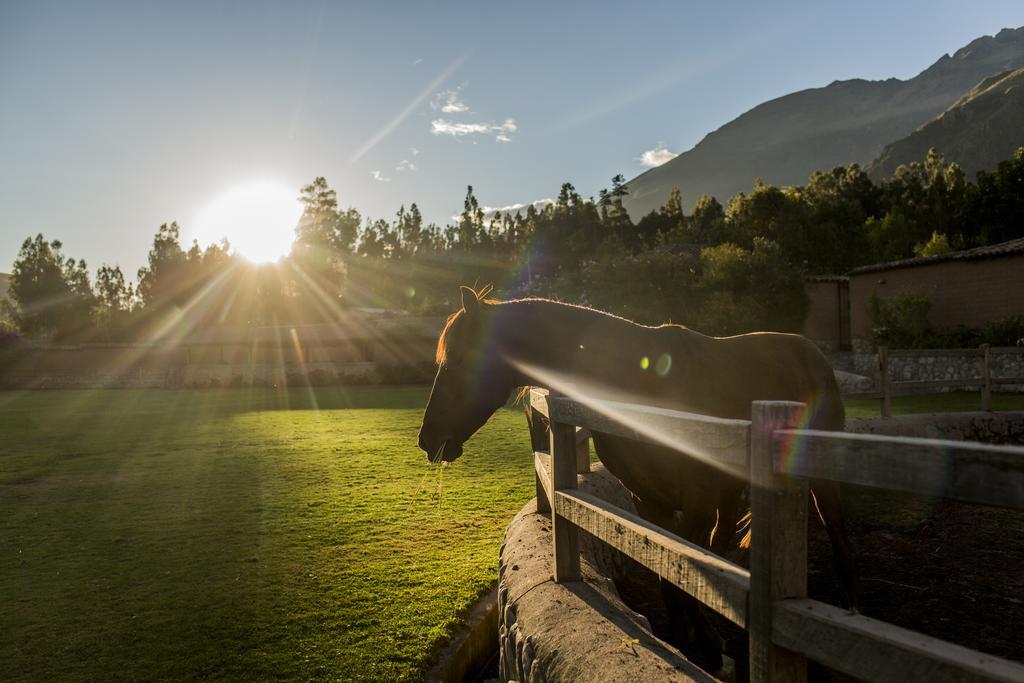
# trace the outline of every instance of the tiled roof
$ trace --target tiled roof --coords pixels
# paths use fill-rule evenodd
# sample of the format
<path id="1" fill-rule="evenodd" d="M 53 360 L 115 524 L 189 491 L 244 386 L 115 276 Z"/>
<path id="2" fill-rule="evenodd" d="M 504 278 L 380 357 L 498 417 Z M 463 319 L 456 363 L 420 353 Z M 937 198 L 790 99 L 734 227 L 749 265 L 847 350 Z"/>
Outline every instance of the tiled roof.
<path id="1" fill-rule="evenodd" d="M 1024 254 L 1024 237 L 996 244 L 934 256 L 918 257 L 868 265 L 851 270 L 849 274 L 852 275 L 869 272 L 927 265 L 948 261 L 975 260 L 1001 257 L 1019 254 Z"/>
<path id="2" fill-rule="evenodd" d="M 805 282 L 816 283 L 841 282 L 848 281 L 849 277 L 842 275 L 816 275 L 814 276 L 807 276 L 803 278 Z"/>

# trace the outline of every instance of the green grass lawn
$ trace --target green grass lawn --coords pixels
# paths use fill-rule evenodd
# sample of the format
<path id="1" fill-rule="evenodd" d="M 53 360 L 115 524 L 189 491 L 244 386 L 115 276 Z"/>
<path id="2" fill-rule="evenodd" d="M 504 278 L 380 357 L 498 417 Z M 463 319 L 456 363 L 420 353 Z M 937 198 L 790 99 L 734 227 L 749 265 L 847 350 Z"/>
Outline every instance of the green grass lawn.
<path id="1" fill-rule="evenodd" d="M 419 679 L 465 610 L 496 581 L 497 552 L 507 522 L 533 494 L 532 461 L 522 412 L 502 410 L 467 445 L 465 455 L 440 475 L 415 446 L 426 389 L 331 389 L 303 390 L 80 391 L 0 392 L 0 680 L 264 679 L 268 678 L 396 680 Z"/>
<path id="2" fill-rule="evenodd" d="M 920 413 L 980 411 L 980 392 L 950 392 L 938 394 L 894 397 L 892 401 L 892 411 L 894 415 Z M 875 400 L 846 401 L 846 418 L 878 417 L 880 413 L 879 401 Z M 1024 393 L 992 393 L 992 408 L 997 411 L 1024 410 Z"/>
<path id="3" fill-rule="evenodd" d="M 495 582 L 497 553 L 506 524 L 533 494 L 532 462 L 522 413 L 503 409 L 467 445 L 465 456 L 444 471 L 429 465 L 415 444 L 426 388 L 326 388 L 313 390 L 66 391 L 0 392 L 0 680 L 307 679 L 418 680 L 465 610 Z M 896 398 L 895 413 L 978 409 L 977 393 Z M 1024 409 L 1024 395 L 995 395 L 996 409 Z M 850 402 L 849 416 L 877 416 L 877 401 Z"/>

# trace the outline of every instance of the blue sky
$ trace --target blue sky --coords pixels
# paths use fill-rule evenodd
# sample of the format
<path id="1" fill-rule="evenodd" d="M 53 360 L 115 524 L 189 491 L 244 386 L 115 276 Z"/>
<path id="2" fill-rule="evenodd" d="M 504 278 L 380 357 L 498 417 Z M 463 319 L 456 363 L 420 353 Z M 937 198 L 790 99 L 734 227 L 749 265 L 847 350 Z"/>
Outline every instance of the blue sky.
<path id="1" fill-rule="evenodd" d="M 876 2 L 456 3 L 227 2 L 103 3 L 0 0 L 0 270 L 8 271 L 23 238 L 36 232 L 64 241 L 66 253 L 86 259 L 93 271 L 102 263 L 120 264 L 133 278 L 160 223 L 177 219 L 188 237 L 201 208 L 240 183 L 271 178 L 296 189 L 316 176 L 325 175 L 343 202 L 372 217 L 390 217 L 401 204 L 418 203 L 428 219 L 441 223 L 460 210 L 466 184 L 473 184 L 481 204 L 499 207 L 555 196 L 562 181 L 571 180 L 584 195 L 595 195 L 615 173 L 636 176 L 645 150 L 685 151 L 710 131 L 766 99 L 844 78 L 908 78 L 978 36 L 1024 24 L 1024 7 L 1018 2 Z"/>

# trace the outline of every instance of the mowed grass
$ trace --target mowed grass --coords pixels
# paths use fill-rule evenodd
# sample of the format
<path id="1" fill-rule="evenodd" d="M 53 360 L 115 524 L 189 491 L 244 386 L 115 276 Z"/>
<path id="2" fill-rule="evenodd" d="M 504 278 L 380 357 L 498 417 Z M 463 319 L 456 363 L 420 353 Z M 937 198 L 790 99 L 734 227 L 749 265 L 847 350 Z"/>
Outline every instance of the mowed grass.
<path id="1" fill-rule="evenodd" d="M 506 523 L 533 494 L 531 453 L 521 412 L 503 409 L 467 445 L 465 456 L 441 473 L 415 446 L 426 389 L 326 388 L 314 390 L 70 391 L 0 392 L 0 680 L 270 679 L 419 680 L 466 610 L 496 579 L 497 552 Z M 977 392 L 895 398 L 894 413 L 978 410 Z M 1024 394 L 995 394 L 996 410 L 1024 409 Z M 847 406 L 850 417 L 877 416 L 877 401 L 857 401 Z"/>
<path id="2" fill-rule="evenodd" d="M 533 494 L 532 460 L 522 412 L 502 409 L 467 445 L 465 455 L 441 474 L 415 446 L 426 389 L 329 388 L 316 390 L 50 391 L 0 394 L 0 680 L 272 679 L 419 680 L 468 607 L 496 581 L 498 548 L 508 521 Z"/>
<path id="3" fill-rule="evenodd" d="M 958 412 L 981 411 L 980 392 L 949 392 L 940 394 L 905 396 L 900 396 L 892 398 L 892 411 L 894 415 L 923 413 Z M 846 417 L 851 418 L 878 417 L 880 413 L 880 402 L 875 400 L 846 401 Z M 1024 410 L 1024 393 L 992 393 L 992 409 L 996 411 Z"/>

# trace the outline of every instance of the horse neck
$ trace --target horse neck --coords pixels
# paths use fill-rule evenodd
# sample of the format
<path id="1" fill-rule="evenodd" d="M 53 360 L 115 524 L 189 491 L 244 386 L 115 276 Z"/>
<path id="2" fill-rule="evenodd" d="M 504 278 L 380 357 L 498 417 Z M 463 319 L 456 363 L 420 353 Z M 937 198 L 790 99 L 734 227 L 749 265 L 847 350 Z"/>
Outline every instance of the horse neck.
<path id="1" fill-rule="evenodd" d="M 519 373 L 517 381 L 521 386 L 532 385 L 569 393 L 565 384 L 599 387 L 615 394 L 643 393 L 644 374 L 641 368 L 642 356 L 659 353 L 676 341 L 677 334 L 666 328 L 650 328 L 601 312 L 554 302 L 525 300 L 500 304 L 495 313 L 500 321 L 496 328 L 501 337 L 504 354 Z M 673 328 L 677 332 L 687 332 L 681 328 Z M 657 362 L 655 354 L 650 362 Z"/>

